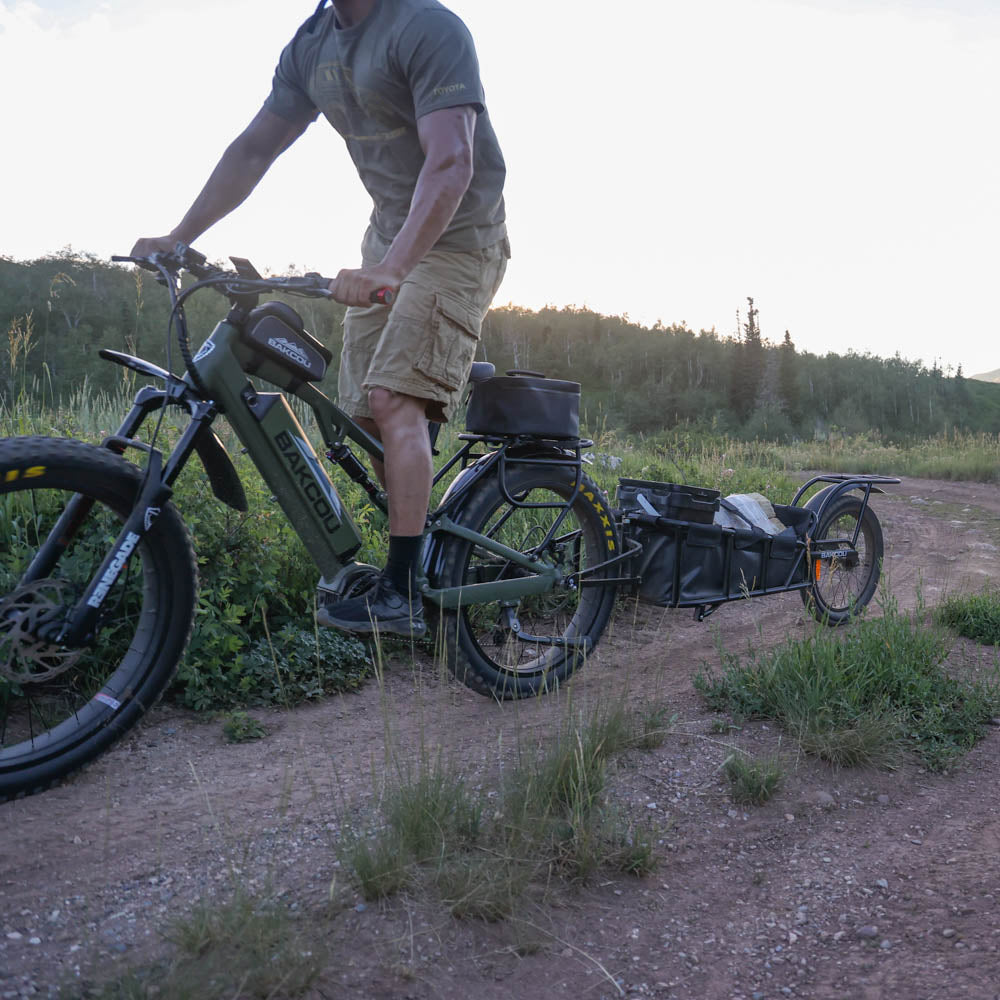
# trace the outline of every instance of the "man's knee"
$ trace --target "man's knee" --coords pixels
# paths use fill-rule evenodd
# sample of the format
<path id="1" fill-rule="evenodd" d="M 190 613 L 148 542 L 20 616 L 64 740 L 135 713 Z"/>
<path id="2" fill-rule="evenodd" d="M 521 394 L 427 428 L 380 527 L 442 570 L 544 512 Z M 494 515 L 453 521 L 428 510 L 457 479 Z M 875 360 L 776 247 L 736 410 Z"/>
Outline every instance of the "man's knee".
<path id="1" fill-rule="evenodd" d="M 381 387 L 373 387 L 368 392 L 368 402 L 375 422 L 381 428 L 411 424 L 424 418 L 426 410 L 426 401 Z"/>

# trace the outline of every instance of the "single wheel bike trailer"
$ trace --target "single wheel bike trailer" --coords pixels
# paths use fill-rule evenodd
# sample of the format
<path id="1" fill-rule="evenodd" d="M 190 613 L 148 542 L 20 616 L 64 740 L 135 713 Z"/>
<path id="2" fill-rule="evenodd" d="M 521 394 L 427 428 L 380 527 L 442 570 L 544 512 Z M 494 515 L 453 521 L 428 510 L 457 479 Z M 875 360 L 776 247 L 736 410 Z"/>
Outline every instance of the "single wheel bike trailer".
<path id="1" fill-rule="evenodd" d="M 844 624 L 864 609 L 876 592 L 884 549 L 881 527 L 870 503 L 871 495 L 900 480 L 876 475 L 817 475 L 801 486 L 789 505 L 768 505 L 769 525 L 766 517 L 727 523 L 715 515 L 720 503 L 740 511 L 713 492 L 665 483 L 638 483 L 632 480 L 619 481 L 618 507 L 623 541 L 640 547 L 630 561 L 631 578 L 626 587 L 643 601 L 665 607 L 691 607 L 700 622 L 727 602 L 798 590 L 813 616 L 830 625 Z M 803 502 L 808 491 L 820 483 L 826 485 Z"/>

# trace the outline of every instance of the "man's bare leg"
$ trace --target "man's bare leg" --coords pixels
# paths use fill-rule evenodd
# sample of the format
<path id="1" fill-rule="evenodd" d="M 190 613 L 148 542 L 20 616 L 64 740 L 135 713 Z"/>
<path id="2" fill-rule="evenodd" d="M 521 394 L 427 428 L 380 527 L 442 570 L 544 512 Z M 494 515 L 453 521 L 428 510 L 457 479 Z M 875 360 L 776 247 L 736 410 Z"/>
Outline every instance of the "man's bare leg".
<path id="1" fill-rule="evenodd" d="M 426 419 L 426 401 L 382 388 L 375 388 L 369 391 L 369 402 L 377 430 L 385 451 L 384 483 L 389 495 L 390 536 L 418 536 L 424 530 L 433 477 L 432 455 Z"/>
<path id="2" fill-rule="evenodd" d="M 416 589 L 416 575 L 433 476 L 432 454 L 425 413 L 426 401 L 377 387 L 368 393 L 373 420 L 360 419 L 359 424 L 382 441 L 385 453 L 384 468 L 375 468 L 389 495 L 390 536 L 388 560 L 379 586 L 369 594 L 325 606 L 316 614 L 320 623 L 357 632 L 382 631 L 421 637 L 426 631 L 421 599 Z"/>

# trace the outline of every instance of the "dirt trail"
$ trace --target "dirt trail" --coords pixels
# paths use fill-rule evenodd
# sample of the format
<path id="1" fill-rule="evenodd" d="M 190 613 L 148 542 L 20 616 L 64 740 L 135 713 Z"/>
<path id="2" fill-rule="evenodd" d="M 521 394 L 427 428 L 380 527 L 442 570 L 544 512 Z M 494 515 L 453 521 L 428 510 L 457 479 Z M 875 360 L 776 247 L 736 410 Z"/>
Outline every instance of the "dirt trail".
<path id="1" fill-rule="evenodd" d="M 156 951 L 164 922 L 207 894 L 227 892 L 234 881 L 283 892 L 302 909 L 324 905 L 332 882 L 344 886 L 332 848 L 344 817 L 379 794 L 387 737 L 396 763 L 415 759 L 421 748 L 445 747 L 476 779 L 491 785 L 519 740 L 542 739 L 560 722 L 566 697 L 583 706 L 627 689 L 631 699 L 666 696 L 678 713 L 677 734 L 657 751 L 633 755 L 616 770 L 613 794 L 623 809 L 666 829 L 660 870 L 642 881 L 612 876 L 568 894 L 560 906 L 525 914 L 519 935 L 534 935 L 533 947 L 512 947 L 511 928 L 455 921 L 420 899 L 343 907 L 332 923 L 334 960 L 315 995 L 329 997 L 520 998 L 645 996 L 682 999 L 749 998 L 1000 998 L 1000 826 L 995 777 L 1000 761 L 1000 733 L 992 732 L 950 775 L 929 775 L 910 763 L 895 773 L 833 770 L 812 760 L 797 759 L 779 795 L 760 809 L 737 811 L 725 793 L 717 768 L 730 750 L 709 733 L 712 717 L 694 695 L 690 679 L 703 662 L 716 663 L 715 640 L 737 649 L 753 635 L 770 644 L 812 628 L 795 594 L 727 606 L 701 625 L 687 612 L 641 607 L 616 619 L 594 659 L 561 697 L 499 706 L 441 677 L 430 664 L 390 663 L 383 686 L 288 712 L 259 713 L 272 732 L 263 742 L 234 746 L 222 742 L 219 724 L 168 708 L 158 709 L 140 731 L 69 783 L 33 798 L 0 806 L 0 998 L 45 994 L 81 967 L 112 973 Z M 886 538 L 886 572 L 903 608 L 1000 579 L 1000 492 L 993 486 L 908 480 L 874 501 Z M 733 735 L 747 749 L 776 748 L 780 734 L 760 725 Z M 954 655 L 973 664 L 991 665 L 995 654 L 960 642 Z"/>

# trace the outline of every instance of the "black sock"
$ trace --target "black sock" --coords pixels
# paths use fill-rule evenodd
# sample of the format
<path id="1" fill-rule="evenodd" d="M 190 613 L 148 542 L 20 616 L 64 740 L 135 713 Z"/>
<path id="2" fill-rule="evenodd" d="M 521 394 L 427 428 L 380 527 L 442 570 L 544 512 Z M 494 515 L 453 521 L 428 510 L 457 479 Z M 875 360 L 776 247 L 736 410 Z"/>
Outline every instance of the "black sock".
<path id="1" fill-rule="evenodd" d="M 417 592 L 414 580 L 421 547 L 422 535 L 412 536 L 398 536 L 390 535 L 388 559 L 385 572 L 390 582 L 399 593 L 411 596 Z"/>

